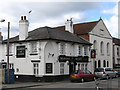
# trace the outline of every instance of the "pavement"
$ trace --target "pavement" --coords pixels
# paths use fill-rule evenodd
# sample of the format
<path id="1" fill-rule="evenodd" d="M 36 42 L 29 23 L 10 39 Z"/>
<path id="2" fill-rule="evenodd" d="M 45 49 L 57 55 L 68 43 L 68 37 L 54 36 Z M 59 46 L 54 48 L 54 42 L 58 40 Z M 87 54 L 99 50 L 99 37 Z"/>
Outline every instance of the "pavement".
<path id="1" fill-rule="evenodd" d="M 25 88 L 29 87 L 42 86 L 49 85 L 57 83 L 66 82 L 66 81 L 60 81 L 58 82 L 17 82 L 9 84 L 2 84 L 2 90 L 12 89 Z M 68 82 L 69 81 L 67 81 L 67 82 Z"/>
<path id="2" fill-rule="evenodd" d="M 51 83 L 53 83 L 53 82 L 51 82 L 49 83 L 49 82 L 16 82 L 11 84 L 2 84 L 2 90 L 6 90 L 6 89 L 17 89 L 17 88 L 35 87 L 35 86 L 44 86 L 44 85 L 50 85 Z M 54 82 L 54 83 L 56 83 Z"/>

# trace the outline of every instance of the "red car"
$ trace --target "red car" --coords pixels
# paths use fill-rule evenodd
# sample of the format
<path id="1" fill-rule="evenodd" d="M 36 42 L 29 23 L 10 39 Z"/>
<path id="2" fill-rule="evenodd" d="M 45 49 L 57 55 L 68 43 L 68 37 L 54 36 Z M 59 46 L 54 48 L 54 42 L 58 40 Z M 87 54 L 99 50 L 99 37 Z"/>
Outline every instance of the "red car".
<path id="1" fill-rule="evenodd" d="M 75 81 L 79 81 L 83 82 L 86 81 L 95 80 L 96 79 L 96 75 L 91 73 L 90 71 L 86 70 L 77 70 L 73 72 L 70 76 L 70 80 L 71 82 Z"/>

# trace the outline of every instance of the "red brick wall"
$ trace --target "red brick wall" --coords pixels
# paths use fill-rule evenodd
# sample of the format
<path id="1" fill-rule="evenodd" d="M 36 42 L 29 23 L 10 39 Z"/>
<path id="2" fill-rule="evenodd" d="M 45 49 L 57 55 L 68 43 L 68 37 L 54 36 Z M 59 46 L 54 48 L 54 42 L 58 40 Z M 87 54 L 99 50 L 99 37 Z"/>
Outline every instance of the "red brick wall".
<path id="1" fill-rule="evenodd" d="M 79 35 L 89 41 L 89 35 L 87 34 L 85 35 Z"/>

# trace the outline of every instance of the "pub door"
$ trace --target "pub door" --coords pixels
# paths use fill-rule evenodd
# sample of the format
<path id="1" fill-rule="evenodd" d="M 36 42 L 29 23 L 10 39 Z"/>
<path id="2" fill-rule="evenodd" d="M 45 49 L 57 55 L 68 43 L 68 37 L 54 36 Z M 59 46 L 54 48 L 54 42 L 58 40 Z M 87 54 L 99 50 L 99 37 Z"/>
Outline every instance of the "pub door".
<path id="1" fill-rule="evenodd" d="M 71 74 L 74 70 L 74 64 L 70 62 L 69 65 L 69 74 Z"/>

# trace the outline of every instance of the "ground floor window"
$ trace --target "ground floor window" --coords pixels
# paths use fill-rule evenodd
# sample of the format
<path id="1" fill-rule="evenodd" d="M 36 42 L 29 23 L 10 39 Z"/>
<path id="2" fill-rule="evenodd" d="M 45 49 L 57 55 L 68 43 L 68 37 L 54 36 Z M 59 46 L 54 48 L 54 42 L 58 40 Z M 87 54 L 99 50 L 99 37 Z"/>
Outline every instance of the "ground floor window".
<path id="1" fill-rule="evenodd" d="M 64 63 L 60 63 L 60 74 L 64 74 Z"/>
<path id="2" fill-rule="evenodd" d="M 103 63 L 103 67 L 106 67 L 106 61 L 104 59 Z"/>
<path id="3" fill-rule="evenodd" d="M 38 63 L 34 63 L 33 65 L 33 69 L 34 75 L 38 75 L 39 73 L 39 64 Z"/>
<path id="4" fill-rule="evenodd" d="M 96 60 L 94 65 L 96 66 L 93 68 L 97 68 L 97 63 Z"/>
<path id="5" fill-rule="evenodd" d="M 83 69 L 87 70 L 88 68 L 87 69 L 88 64 L 86 63 L 83 64 L 83 63 L 80 64 L 79 62 L 78 66 L 78 70 L 85 70 Z"/>
<path id="6" fill-rule="evenodd" d="M 81 69 L 84 70 L 84 64 L 81 64 Z"/>
<path id="7" fill-rule="evenodd" d="M 85 70 L 87 70 L 87 64 L 85 64 Z"/>
<path id="8" fill-rule="evenodd" d="M 120 64 L 120 60 L 117 60 L 117 64 Z"/>
<path id="9" fill-rule="evenodd" d="M 78 64 L 78 70 L 82 69 L 80 68 L 80 64 Z"/>
<path id="10" fill-rule="evenodd" d="M 101 67 L 101 62 L 102 61 L 98 60 L 98 67 Z"/>
<path id="11" fill-rule="evenodd" d="M 109 62 L 107 60 L 107 67 L 109 67 Z"/>

